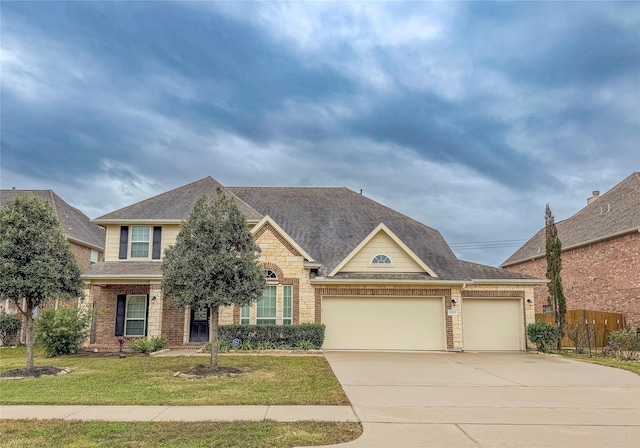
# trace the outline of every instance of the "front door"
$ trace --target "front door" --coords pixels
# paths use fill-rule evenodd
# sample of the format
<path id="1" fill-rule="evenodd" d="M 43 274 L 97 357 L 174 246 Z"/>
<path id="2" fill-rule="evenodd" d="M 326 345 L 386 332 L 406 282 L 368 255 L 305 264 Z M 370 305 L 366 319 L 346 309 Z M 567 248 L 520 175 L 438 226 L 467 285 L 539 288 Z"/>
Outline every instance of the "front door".
<path id="1" fill-rule="evenodd" d="M 209 323 L 210 311 L 207 307 L 206 309 L 192 309 L 191 312 L 190 338 L 189 341 L 192 342 L 209 342 Z"/>

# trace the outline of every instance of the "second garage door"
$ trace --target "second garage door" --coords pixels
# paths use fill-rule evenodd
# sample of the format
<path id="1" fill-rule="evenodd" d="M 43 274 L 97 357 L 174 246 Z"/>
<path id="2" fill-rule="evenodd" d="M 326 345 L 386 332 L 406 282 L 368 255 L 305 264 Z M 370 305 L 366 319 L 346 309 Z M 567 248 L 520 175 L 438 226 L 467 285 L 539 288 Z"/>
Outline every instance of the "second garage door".
<path id="1" fill-rule="evenodd" d="M 523 323 L 523 313 L 520 299 L 464 299 L 462 308 L 463 318 L 463 336 L 464 350 L 485 350 L 489 351 L 512 350 L 524 350 L 523 340 L 524 336 Z"/>
<path id="2" fill-rule="evenodd" d="M 373 349 L 422 350 L 445 350 L 444 307 L 442 298 L 410 297 L 322 297 L 322 322 L 326 327 L 323 349 Z"/>

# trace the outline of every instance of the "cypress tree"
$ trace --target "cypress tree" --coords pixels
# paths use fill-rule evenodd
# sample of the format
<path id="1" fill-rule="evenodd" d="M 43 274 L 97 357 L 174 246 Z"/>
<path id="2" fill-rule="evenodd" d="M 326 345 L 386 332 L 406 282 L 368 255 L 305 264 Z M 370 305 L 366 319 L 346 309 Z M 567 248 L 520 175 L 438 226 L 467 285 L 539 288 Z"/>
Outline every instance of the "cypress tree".
<path id="1" fill-rule="evenodd" d="M 562 245 L 558 235 L 553 215 L 547 203 L 545 214 L 546 259 L 547 265 L 546 278 L 549 279 L 548 288 L 548 304 L 553 308 L 554 314 L 555 322 L 560 332 L 560 337 L 558 340 L 558 351 L 561 347 L 561 341 L 566 321 L 566 301 L 563 292 L 561 274 L 562 265 L 561 258 Z"/>

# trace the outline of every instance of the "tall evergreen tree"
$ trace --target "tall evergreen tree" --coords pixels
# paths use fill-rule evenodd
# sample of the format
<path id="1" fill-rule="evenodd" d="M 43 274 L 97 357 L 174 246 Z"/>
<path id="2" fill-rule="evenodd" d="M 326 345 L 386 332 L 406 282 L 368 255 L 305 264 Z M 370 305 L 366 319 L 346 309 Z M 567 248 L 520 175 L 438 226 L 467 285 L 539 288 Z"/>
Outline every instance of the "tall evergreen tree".
<path id="1" fill-rule="evenodd" d="M 226 305 L 246 306 L 261 298 L 265 285 L 264 273 L 258 262 L 260 249 L 249 230 L 245 219 L 233 201 L 219 189 L 217 197 L 212 198 L 204 196 L 197 201 L 188 219 L 184 222 L 176 240 L 176 244 L 166 250 L 162 266 L 163 277 L 162 290 L 170 302 L 179 307 L 189 306 L 193 309 L 210 309 L 210 322 L 209 339 L 211 346 L 210 370 L 215 370 L 218 366 L 218 325 L 219 307 Z"/>
<path id="2" fill-rule="evenodd" d="M 553 215 L 547 203 L 545 214 L 546 257 L 547 265 L 546 279 L 549 279 L 548 288 L 548 304 L 554 309 L 554 314 L 555 322 L 560 331 L 561 336 L 558 340 L 558 351 L 561 347 L 561 339 L 563 334 L 566 321 L 566 301 L 563 292 L 561 274 L 562 265 L 561 258 L 562 245 L 558 235 Z"/>
<path id="3" fill-rule="evenodd" d="M 47 202 L 30 195 L 17 199 L 4 205 L 0 210 L 0 297 L 11 301 L 24 317 L 27 352 L 26 369 L 33 369 L 33 310 L 51 299 L 69 299 L 83 295 L 81 274 L 69 245 L 64 236 L 62 228 L 51 207 Z"/>

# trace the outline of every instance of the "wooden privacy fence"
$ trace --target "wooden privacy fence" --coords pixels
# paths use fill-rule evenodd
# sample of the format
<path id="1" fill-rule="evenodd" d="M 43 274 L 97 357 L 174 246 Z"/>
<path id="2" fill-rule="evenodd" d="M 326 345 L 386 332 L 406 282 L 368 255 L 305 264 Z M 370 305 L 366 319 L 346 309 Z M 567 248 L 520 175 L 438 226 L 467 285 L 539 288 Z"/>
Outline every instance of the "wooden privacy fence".
<path id="1" fill-rule="evenodd" d="M 624 315 L 620 313 L 616 313 L 587 310 L 571 310 L 566 313 L 567 328 L 562 341 L 562 347 L 576 347 L 576 334 L 571 332 L 581 331 L 579 344 L 589 345 L 593 347 L 605 347 L 609 342 L 609 334 L 613 331 L 624 328 Z M 550 324 L 554 324 L 554 313 L 535 314 L 535 322 L 544 322 Z"/>

